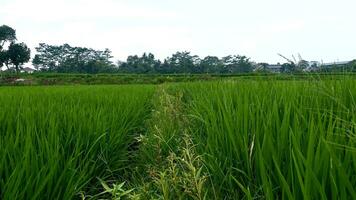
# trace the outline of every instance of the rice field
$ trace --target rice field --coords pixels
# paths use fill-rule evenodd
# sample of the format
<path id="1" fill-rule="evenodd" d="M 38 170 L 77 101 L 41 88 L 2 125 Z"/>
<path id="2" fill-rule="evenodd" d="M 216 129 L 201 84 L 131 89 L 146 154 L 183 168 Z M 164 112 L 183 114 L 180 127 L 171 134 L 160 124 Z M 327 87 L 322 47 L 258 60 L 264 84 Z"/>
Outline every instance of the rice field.
<path id="1" fill-rule="evenodd" d="M 0 87 L 0 199 L 356 199 L 356 80 L 347 76 L 343 78 L 324 80 L 287 80 L 239 79 L 208 82 L 182 83 L 155 85 L 70 86 Z"/>
<path id="2" fill-rule="evenodd" d="M 143 131 L 141 125 L 150 112 L 150 101 L 154 88 L 150 86 L 107 86 L 103 87 L 97 86 L 84 86 L 78 87 L 72 86 L 70 87 L 32 87 L 0 88 L 0 120 L 1 124 L 0 131 L 0 188 L 1 199 L 72 199 L 80 196 L 80 191 L 96 192 L 99 185 L 97 178 L 108 179 L 115 179 L 125 175 L 126 169 L 130 167 L 130 154 L 129 150 L 135 136 Z"/>

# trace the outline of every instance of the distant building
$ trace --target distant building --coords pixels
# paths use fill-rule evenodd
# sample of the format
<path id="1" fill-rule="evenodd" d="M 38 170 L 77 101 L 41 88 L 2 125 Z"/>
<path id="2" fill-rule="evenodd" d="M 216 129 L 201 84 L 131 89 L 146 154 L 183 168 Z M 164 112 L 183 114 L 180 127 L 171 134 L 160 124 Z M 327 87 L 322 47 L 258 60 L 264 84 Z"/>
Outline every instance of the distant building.
<path id="1" fill-rule="evenodd" d="M 260 71 L 265 72 L 278 73 L 282 72 L 282 65 L 278 63 L 278 64 L 259 63 L 254 65 L 254 71 Z"/>
<path id="2" fill-rule="evenodd" d="M 29 67 L 26 67 L 22 69 L 21 72 L 26 73 L 32 74 L 35 70 L 36 72 L 36 70 Z"/>
<path id="3" fill-rule="evenodd" d="M 325 63 L 322 64 L 323 67 L 335 67 L 344 66 L 350 63 L 350 61 L 341 61 L 339 62 Z"/>
<path id="4" fill-rule="evenodd" d="M 271 65 L 267 65 L 265 69 L 270 72 L 276 73 L 280 73 L 282 70 L 282 65 L 280 64 L 273 64 Z"/>

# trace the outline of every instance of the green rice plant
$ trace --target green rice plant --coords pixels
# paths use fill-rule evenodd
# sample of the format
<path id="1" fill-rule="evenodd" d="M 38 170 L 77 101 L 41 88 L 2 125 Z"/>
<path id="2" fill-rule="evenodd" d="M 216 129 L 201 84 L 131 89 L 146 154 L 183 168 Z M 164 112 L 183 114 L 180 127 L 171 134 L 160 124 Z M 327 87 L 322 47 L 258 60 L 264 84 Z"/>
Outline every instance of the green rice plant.
<path id="1" fill-rule="evenodd" d="M 354 77 L 345 75 L 336 77 L 310 78 L 289 77 L 286 81 L 279 78 L 246 77 L 210 82 L 181 83 L 156 86 L 147 85 L 97 86 L 10 87 L 0 87 L 0 199 L 208 199 L 356 199 L 356 90 Z"/>
<path id="2" fill-rule="evenodd" d="M 134 146 L 134 138 L 143 131 L 143 122 L 150 113 L 150 100 L 154 90 L 154 86 L 92 86 L 50 87 L 0 87 L 0 199 L 72 199 L 82 193 L 95 193 L 101 186 L 97 178 L 104 180 L 124 180 L 129 176 L 130 168 L 131 150 Z"/>
<path id="3" fill-rule="evenodd" d="M 355 80 L 346 78 L 341 80 L 321 81 L 317 80 L 305 81 L 259 81 L 227 81 L 208 83 L 185 84 L 177 86 L 183 88 L 186 101 L 187 110 L 191 117 L 194 141 L 197 145 L 197 153 L 204 156 L 203 160 L 211 175 L 212 181 L 220 199 L 356 199 L 356 169 L 356 111 L 355 99 L 356 95 Z"/>

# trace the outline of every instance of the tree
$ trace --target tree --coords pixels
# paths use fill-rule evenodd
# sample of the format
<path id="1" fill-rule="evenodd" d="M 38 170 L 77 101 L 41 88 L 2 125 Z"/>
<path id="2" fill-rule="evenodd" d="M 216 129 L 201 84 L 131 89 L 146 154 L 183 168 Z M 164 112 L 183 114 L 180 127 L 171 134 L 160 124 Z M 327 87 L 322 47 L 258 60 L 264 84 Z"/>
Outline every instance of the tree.
<path id="1" fill-rule="evenodd" d="M 162 62 L 159 66 L 158 64 L 156 71 L 159 73 L 164 74 L 169 74 L 174 73 L 172 67 L 169 63 L 168 58 L 164 60 L 163 63 Z"/>
<path id="2" fill-rule="evenodd" d="M 53 71 L 57 69 L 57 65 L 58 65 L 61 58 L 60 53 L 60 48 L 57 46 L 48 45 L 44 43 L 40 43 L 38 47 L 35 48 L 37 53 L 34 57 L 32 61 L 33 66 L 34 65 L 37 70 L 42 70 Z M 62 50 L 63 51 L 64 47 Z"/>
<path id="3" fill-rule="evenodd" d="M 30 50 L 26 45 L 25 43 L 16 43 L 12 42 L 9 47 L 8 52 L 7 50 L 8 57 L 10 61 L 15 67 L 17 73 L 19 73 L 21 65 L 29 61 L 30 59 Z"/>
<path id="4" fill-rule="evenodd" d="M 14 29 L 6 25 L 2 25 L 1 27 L 0 25 L 0 71 L 4 64 L 5 64 L 9 70 L 9 59 L 7 51 L 4 47 L 6 42 L 14 42 L 12 41 L 16 40 L 16 33 Z"/>
<path id="5" fill-rule="evenodd" d="M 245 56 L 236 55 L 232 56 L 230 55 L 228 56 L 222 58 L 222 59 L 224 66 L 222 73 L 247 73 L 252 72 L 252 64 L 250 61 L 250 59 Z"/>
<path id="6" fill-rule="evenodd" d="M 168 58 L 167 61 L 171 67 L 174 73 L 198 73 L 198 68 L 200 61 L 199 57 L 195 55 L 190 55 L 190 52 L 185 51 L 183 52 L 176 52 L 176 53 L 171 56 L 173 57 Z"/>
<path id="7" fill-rule="evenodd" d="M 214 56 L 208 56 L 201 60 L 200 65 L 200 72 L 205 73 L 218 73 L 222 70 L 224 66 L 222 62 L 218 57 Z"/>
<path id="8" fill-rule="evenodd" d="M 9 69 L 9 61 L 8 52 L 6 51 L 0 51 L 0 69 L 2 68 L 4 64 L 5 64 L 8 69 Z"/>
<path id="9" fill-rule="evenodd" d="M 242 56 L 239 55 L 235 56 L 235 57 L 237 64 L 237 72 L 242 73 L 248 73 L 252 72 L 252 63 L 250 62 L 250 58 L 245 57 L 247 56 Z"/>
<path id="10" fill-rule="evenodd" d="M 2 50 L 6 42 L 11 42 L 15 40 L 16 40 L 16 31 L 12 28 L 6 25 L 2 25 L 1 27 L 0 25 L 0 51 Z"/>
<path id="11" fill-rule="evenodd" d="M 30 57 L 30 50 L 26 45 L 25 43 L 15 43 L 16 37 L 16 31 L 12 28 L 6 25 L 2 25 L 1 27 L 0 25 L 0 69 L 5 64 L 8 69 L 10 64 L 14 65 L 17 72 L 18 73 L 21 65 L 29 61 Z M 7 49 L 6 51 L 5 49 L 5 44 L 9 42 L 10 43 Z"/>
<path id="12" fill-rule="evenodd" d="M 151 53 L 145 53 L 140 57 L 136 55 L 132 56 L 128 56 L 128 57 L 125 63 L 120 63 L 119 69 L 120 67 L 120 72 L 135 73 L 152 73 L 159 72 L 160 70 L 161 63 L 160 61 L 155 59 L 155 56 Z"/>
<path id="13" fill-rule="evenodd" d="M 42 61 L 39 55 L 35 55 L 32 61 L 32 63 L 36 70 L 40 70 L 39 69 L 44 67 L 42 66 L 44 62 Z"/>

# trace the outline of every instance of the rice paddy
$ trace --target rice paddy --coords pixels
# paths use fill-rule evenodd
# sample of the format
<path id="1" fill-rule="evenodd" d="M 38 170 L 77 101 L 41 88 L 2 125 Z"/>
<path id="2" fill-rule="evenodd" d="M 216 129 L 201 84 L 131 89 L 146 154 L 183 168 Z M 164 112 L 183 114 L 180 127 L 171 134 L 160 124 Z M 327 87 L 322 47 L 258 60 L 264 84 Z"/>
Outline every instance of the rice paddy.
<path id="1" fill-rule="evenodd" d="M 239 79 L 207 82 L 164 84 L 160 85 L 72 86 L 0 87 L 0 199 L 356 199 L 356 80 L 347 76 L 343 78 L 324 80 L 287 80 Z"/>

